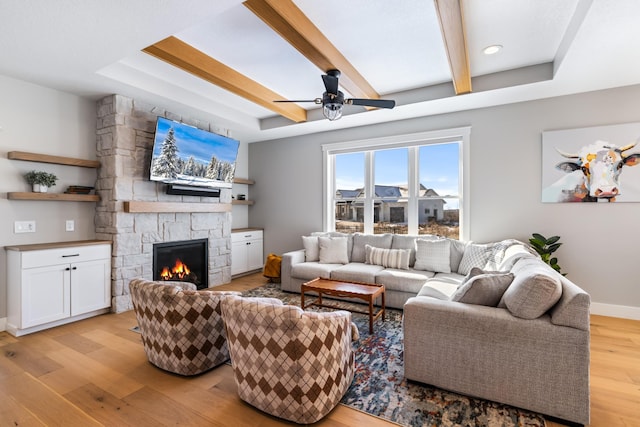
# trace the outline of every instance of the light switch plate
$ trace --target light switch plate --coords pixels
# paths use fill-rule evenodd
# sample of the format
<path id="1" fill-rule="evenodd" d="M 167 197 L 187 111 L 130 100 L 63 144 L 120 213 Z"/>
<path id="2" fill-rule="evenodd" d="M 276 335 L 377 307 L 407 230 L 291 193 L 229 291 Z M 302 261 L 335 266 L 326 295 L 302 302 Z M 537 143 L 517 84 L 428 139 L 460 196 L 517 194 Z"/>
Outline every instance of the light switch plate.
<path id="1" fill-rule="evenodd" d="M 36 222 L 34 221 L 15 221 L 14 224 L 14 233 L 25 233 L 36 232 Z"/>
<path id="2" fill-rule="evenodd" d="M 65 229 L 67 231 L 74 231 L 75 227 L 75 225 L 74 220 L 66 220 Z"/>

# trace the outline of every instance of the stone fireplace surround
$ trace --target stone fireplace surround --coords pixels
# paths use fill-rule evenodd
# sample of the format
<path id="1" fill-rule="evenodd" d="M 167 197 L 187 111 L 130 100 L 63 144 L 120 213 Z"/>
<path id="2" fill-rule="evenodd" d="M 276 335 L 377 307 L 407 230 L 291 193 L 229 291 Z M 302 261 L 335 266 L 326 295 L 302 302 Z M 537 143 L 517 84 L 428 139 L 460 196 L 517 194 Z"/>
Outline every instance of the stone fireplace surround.
<path id="1" fill-rule="evenodd" d="M 120 312 L 132 309 L 128 285 L 133 278 L 140 277 L 153 280 L 152 255 L 154 243 L 208 238 L 209 287 L 231 282 L 231 212 L 196 212 L 161 212 L 130 213 L 125 211 L 125 202 L 133 201 L 193 203 L 195 207 L 205 203 L 231 204 L 231 189 L 221 189 L 220 198 L 174 195 L 165 194 L 165 185 L 149 181 L 149 171 L 155 126 L 157 115 L 193 125 L 205 130 L 216 131 L 210 123 L 175 114 L 162 108 L 144 103 L 119 95 L 111 95 L 97 101 L 97 158 L 101 163 L 96 184 L 96 192 L 101 198 L 97 205 L 95 217 L 96 239 L 109 240 L 113 243 L 111 284 L 112 292 L 112 312 Z"/>

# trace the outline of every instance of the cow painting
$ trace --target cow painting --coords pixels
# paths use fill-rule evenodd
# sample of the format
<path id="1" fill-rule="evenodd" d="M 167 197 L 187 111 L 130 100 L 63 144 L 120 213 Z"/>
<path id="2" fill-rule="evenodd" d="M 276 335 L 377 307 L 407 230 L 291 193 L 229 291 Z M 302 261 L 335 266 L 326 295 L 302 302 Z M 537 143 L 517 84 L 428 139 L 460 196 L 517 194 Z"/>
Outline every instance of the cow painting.
<path id="1" fill-rule="evenodd" d="M 556 168 L 568 174 L 544 189 L 542 195 L 542 202 L 592 202 L 603 201 L 614 202 L 622 192 L 620 176 L 623 168 L 638 165 L 640 161 L 640 154 L 628 152 L 637 144 L 633 143 L 620 147 L 601 140 L 583 147 L 576 153 L 566 153 L 556 149 L 561 155 L 570 160 L 557 163 Z"/>

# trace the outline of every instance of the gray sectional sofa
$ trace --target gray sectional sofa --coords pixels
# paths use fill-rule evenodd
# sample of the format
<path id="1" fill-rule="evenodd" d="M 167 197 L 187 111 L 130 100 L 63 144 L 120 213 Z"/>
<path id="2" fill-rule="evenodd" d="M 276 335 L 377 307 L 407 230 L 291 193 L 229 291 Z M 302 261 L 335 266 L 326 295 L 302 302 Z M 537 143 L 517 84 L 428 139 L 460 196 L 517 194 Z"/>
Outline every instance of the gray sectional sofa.
<path id="1" fill-rule="evenodd" d="M 386 306 L 403 309 L 404 365 L 406 378 L 453 391 L 527 409 L 579 424 L 588 424 L 590 415 L 589 364 L 590 327 L 589 322 L 590 296 L 576 285 L 550 268 L 525 244 L 515 240 L 478 244 L 431 236 L 345 234 L 335 233 L 316 233 L 303 237 L 303 249 L 282 254 L 281 284 L 283 291 L 300 292 L 300 284 L 318 277 L 340 280 L 385 284 Z"/>

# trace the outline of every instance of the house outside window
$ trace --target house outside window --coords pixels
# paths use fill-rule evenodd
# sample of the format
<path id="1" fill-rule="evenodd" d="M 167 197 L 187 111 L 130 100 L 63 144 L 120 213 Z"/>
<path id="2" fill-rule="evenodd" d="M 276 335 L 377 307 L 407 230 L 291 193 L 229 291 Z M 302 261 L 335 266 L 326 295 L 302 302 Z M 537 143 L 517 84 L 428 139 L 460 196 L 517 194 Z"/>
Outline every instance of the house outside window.
<path id="1" fill-rule="evenodd" d="M 467 158 L 470 128 L 459 128 L 443 131 L 437 131 L 368 140 L 323 145 L 324 160 L 325 192 L 323 221 L 325 230 L 348 232 L 411 234 L 435 234 L 455 238 L 466 239 L 467 234 L 464 193 L 465 183 L 463 171 Z"/>

